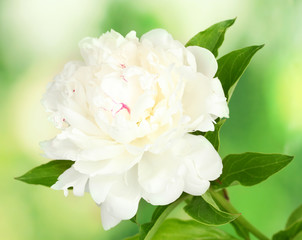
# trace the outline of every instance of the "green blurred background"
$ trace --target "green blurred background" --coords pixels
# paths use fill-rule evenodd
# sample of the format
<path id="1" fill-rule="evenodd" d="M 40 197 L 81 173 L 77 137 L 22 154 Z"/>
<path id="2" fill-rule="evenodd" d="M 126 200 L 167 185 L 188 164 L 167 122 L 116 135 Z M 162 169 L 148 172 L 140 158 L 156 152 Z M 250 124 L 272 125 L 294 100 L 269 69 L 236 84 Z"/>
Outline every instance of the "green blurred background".
<path id="1" fill-rule="evenodd" d="M 302 202 L 301 174 L 302 166 L 302 44 L 302 1 L 294 0 L 157 0 L 150 1 L 144 0 L 80 1 L 68 0 L 0 0 L 0 162 L 0 239 L 18 240 L 53 239 L 117 239 L 134 234 L 138 230 L 132 222 L 124 222 L 112 230 L 105 232 L 101 227 L 99 210 L 89 196 L 79 198 L 72 196 L 65 198 L 62 192 L 55 191 L 39 186 L 31 186 L 14 180 L 13 178 L 48 160 L 42 157 L 38 142 L 55 136 L 56 130 L 47 120 L 47 115 L 40 104 L 40 100 L 48 82 L 61 70 L 65 62 L 79 58 L 78 41 L 87 36 L 98 36 L 111 28 L 124 34 L 134 29 L 140 35 L 153 28 L 165 28 L 177 39 L 184 43 L 201 30 L 221 20 L 237 17 L 236 23 L 227 33 L 225 42 L 220 51 L 220 56 L 232 50 L 249 45 L 266 43 L 266 45 L 255 57 L 237 87 L 230 104 L 230 118 L 222 129 L 222 140 L 221 155 L 251 151 L 271 153 L 283 153 L 295 155 L 295 159 L 288 167 L 265 182 L 253 187 L 234 187 L 230 189 L 231 201 L 249 220 L 266 234 L 271 235 L 283 227 L 290 212 Z M 151 209 L 145 206 L 145 211 L 141 215 L 141 219 L 146 219 Z M 186 218 L 185 214 L 179 209 L 172 215 Z M 231 231 L 230 227 L 222 227 Z"/>

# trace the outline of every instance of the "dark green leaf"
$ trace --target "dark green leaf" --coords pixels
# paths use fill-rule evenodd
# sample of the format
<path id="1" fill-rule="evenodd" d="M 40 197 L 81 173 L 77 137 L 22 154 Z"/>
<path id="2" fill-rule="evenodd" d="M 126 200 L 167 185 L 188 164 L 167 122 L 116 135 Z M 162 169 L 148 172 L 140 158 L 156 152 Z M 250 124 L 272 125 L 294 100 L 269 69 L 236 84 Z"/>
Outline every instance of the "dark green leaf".
<path id="1" fill-rule="evenodd" d="M 236 85 L 239 79 L 244 72 L 255 53 L 265 45 L 261 45 L 259 46 L 252 46 L 237 50 L 229 53 L 225 55 L 218 60 L 218 70 L 215 76 L 220 79 L 226 98 L 229 100 Z"/>
<path id="2" fill-rule="evenodd" d="M 299 221 L 302 221 L 302 205 L 300 205 L 297 209 L 296 208 L 290 216 L 286 224 L 286 227 L 290 227 L 293 224 Z"/>
<path id="3" fill-rule="evenodd" d="M 149 231 L 150 231 L 155 223 L 155 222 L 152 221 L 152 222 L 147 223 L 143 224 L 140 226 L 139 235 L 139 240 L 144 240 Z"/>
<path id="4" fill-rule="evenodd" d="M 47 163 L 34 168 L 23 175 L 19 177 L 14 178 L 16 179 L 25 182 L 29 184 L 36 184 L 43 185 L 49 187 L 53 185 L 57 180 L 60 175 L 66 170 L 72 166 L 74 162 L 69 160 L 54 160 Z"/>
<path id="5" fill-rule="evenodd" d="M 137 215 L 136 215 L 130 219 L 130 221 L 136 224 L 138 224 L 137 221 Z"/>
<path id="6" fill-rule="evenodd" d="M 189 132 L 190 134 L 198 136 L 202 135 L 203 136 L 207 133 L 203 132 L 202 132 L 198 130 L 197 131 Z"/>
<path id="7" fill-rule="evenodd" d="M 220 137 L 219 134 L 221 126 L 225 123 L 226 119 L 218 119 L 220 118 L 216 119 L 215 130 L 213 131 L 204 132 L 198 131 L 190 132 L 190 134 L 195 135 L 201 135 L 207 138 L 212 144 L 217 151 L 219 150 L 220 141 Z"/>
<path id="8" fill-rule="evenodd" d="M 186 47 L 191 46 L 199 46 L 207 49 L 211 51 L 215 57 L 217 57 L 219 48 L 222 44 L 224 40 L 224 36 L 227 29 L 228 28 L 235 22 L 235 19 L 233 19 L 229 20 L 223 21 L 213 25 L 207 29 L 197 34 L 191 39 L 190 39 L 186 45 Z"/>
<path id="9" fill-rule="evenodd" d="M 221 230 L 217 228 L 207 226 L 200 223 L 192 220 L 188 221 L 185 221 L 177 219 L 167 219 L 161 226 L 155 235 L 154 234 L 153 240 L 200 240 L 204 239 L 211 240 L 235 240 L 236 238 Z"/>
<path id="10" fill-rule="evenodd" d="M 168 205 L 163 205 L 165 206 L 159 206 L 154 210 L 151 221 L 155 221 L 159 218 L 162 213 L 163 215 L 163 213 L 166 209 Z"/>
<path id="11" fill-rule="evenodd" d="M 259 183 L 263 181 L 289 164 L 293 158 L 292 156 L 283 155 L 279 154 L 270 154 L 254 153 L 249 152 L 241 154 L 233 154 L 226 156 L 223 160 L 223 171 L 219 179 L 220 179 L 221 184 L 214 186 L 220 188 L 224 188 L 229 186 L 234 183 L 238 182 L 242 185 L 247 186 L 251 186 Z"/>
<path id="12" fill-rule="evenodd" d="M 219 120 L 218 118 L 217 123 L 216 125 L 215 123 L 215 129 L 214 131 L 210 131 L 206 132 L 206 134 L 204 135 L 212 144 L 217 151 L 219 150 L 220 140 L 219 132 L 222 125 L 225 123 L 226 119 L 223 119 Z"/>
<path id="13" fill-rule="evenodd" d="M 238 217 L 239 217 L 239 214 L 230 214 L 226 212 L 224 212 L 215 207 L 206 201 L 201 197 L 193 197 L 193 198 L 189 204 L 184 207 L 185 212 L 189 215 L 194 219 L 204 224 L 212 226 L 218 225 L 222 225 L 230 222 L 234 220 Z"/>
<path id="14" fill-rule="evenodd" d="M 294 240 L 302 240 L 302 231 L 298 233 L 293 239 Z"/>

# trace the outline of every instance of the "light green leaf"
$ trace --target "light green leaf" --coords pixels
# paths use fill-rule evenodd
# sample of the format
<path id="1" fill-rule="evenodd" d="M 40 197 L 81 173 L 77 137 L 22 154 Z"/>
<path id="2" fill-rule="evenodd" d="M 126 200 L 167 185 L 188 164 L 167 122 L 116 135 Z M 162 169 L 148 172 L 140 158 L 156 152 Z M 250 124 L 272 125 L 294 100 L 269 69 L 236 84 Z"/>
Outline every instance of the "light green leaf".
<path id="1" fill-rule="evenodd" d="M 222 225 L 230 222 L 234 220 L 241 215 L 239 214 L 232 214 L 225 212 L 222 211 L 212 205 L 203 199 L 203 197 L 193 197 L 189 204 L 184 207 L 185 212 L 197 221 L 210 226 Z"/>
<path id="2" fill-rule="evenodd" d="M 300 238 L 302 238 L 302 205 L 301 205 L 296 209 L 295 209 L 288 219 L 285 230 L 280 231 L 273 236 L 273 240 L 282 240 L 293 239 L 297 240 Z"/>
<path id="3" fill-rule="evenodd" d="M 215 185 L 216 188 L 224 188 L 229 186 L 234 183 L 238 182 L 242 185 L 247 186 L 251 186 L 259 183 L 263 181 L 275 173 L 279 171 L 292 161 L 293 158 L 294 157 L 280 154 L 267 154 L 247 152 L 242 154 L 233 154 L 226 156 L 223 160 L 223 171 L 219 179 L 221 183 L 219 185 Z"/>
<path id="4" fill-rule="evenodd" d="M 250 240 L 249 232 L 241 225 L 236 221 L 234 221 L 230 223 L 233 227 L 238 235 L 239 236 L 245 239 L 246 240 Z"/>
<path id="5" fill-rule="evenodd" d="M 230 99 L 233 91 L 239 79 L 244 72 L 255 53 L 263 47 L 264 45 L 258 46 L 252 46 L 240 49 L 229 53 L 218 59 L 218 70 L 216 74 L 216 78 L 217 76 L 221 82 L 225 95 L 228 100 Z"/>
<path id="6" fill-rule="evenodd" d="M 191 46 L 199 46 L 207 49 L 211 51 L 215 57 L 217 57 L 219 48 L 222 44 L 224 40 L 224 36 L 227 29 L 231 26 L 232 26 L 236 19 L 232 19 L 230 20 L 223 21 L 213 25 L 207 29 L 197 34 L 191 39 L 190 39 L 186 45 L 186 47 Z"/>
<path id="7" fill-rule="evenodd" d="M 139 239 L 139 234 L 136 234 L 136 235 L 129 237 L 128 237 L 125 239 L 123 240 L 139 240 L 140 238 Z"/>
<path id="8" fill-rule="evenodd" d="M 302 203 L 299 207 L 294 210 L 288 219 L 287 224 L 286 222 L 286 227 L 290 227 L 293 224 L 299 221 L 302 221 Z"/>
<path id="9" fill-rule="evenodd" d="M 297 235 L 301 233 L 302 229 L 302 221 L 298 221 L 290 226 L 290 227 L 285 229 L 285 230 L 279 232 L 273 236 L 273 240 L 290 240 L 297 236 Z"/>
<path id="10" fill-rule="evenodd" d="M 71 167 L 74 162 L 69 160 L 54 160 L 47 163 L 34 168 L 23 175 L 19 177 L 14 178 L 16 179 L 25 182 L 29 184 L 34 184 L 43 185 L 49 187 L 53 185 L 57 180 L 60 175 L 66 170 Z"/>
<path id="11" fill-rule="evenodd" d="M 192 220 L 188 221 L 185 221 L 177 219 L 167 219 L 161 226 L 155 235 L 154 234 L 153 240 L 199 240 L 203 239 L 210 240 L 236 240 L 236 238 L 221 230 L 217 228 L 207 226 L 200 223 Z"/>

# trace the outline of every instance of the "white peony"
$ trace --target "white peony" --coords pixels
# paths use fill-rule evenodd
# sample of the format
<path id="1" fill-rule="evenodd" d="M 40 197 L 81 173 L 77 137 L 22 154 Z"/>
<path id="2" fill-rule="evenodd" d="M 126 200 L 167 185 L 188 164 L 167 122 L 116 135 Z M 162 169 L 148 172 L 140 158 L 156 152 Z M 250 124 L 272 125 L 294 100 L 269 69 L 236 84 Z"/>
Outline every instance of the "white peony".
<path id="1" fill-rule="evenodd" d="M 86 38 L 80 42 L 80 50 L 85 62 L 69 62 L 49 86 L 42 101 L 56 127 L 63 131 L 54 138 L 41 144 L 46 156 L 52 159 L 66 159 L 74 161 L 74 165 L 62 174 L 52 188 L 58 190 L 64 190 L 66 196 L 69 187 L 73 187 L 73 193 L 79 197 L 88 191 L 101 209 L 101 216 L 104 229 L 110 229 L 122 220 L 132 218 L 136 213 L 141 198 L 154 205 L 164 205 L 173 202 L 184 192 L 194 195 L 202 195 L 209 187 L 209 182 L 218 178 L 222 171 L 221 158 L 208 140 L 201 136 L 197 136 L 187 133 L 196 130 L 205 132 L 213 131 L 216 117 L 228 117 L 228 108 L 220 81 L 214 77 L 217 70 L 217 62 L 211 52 L 206 49 L 195 46 L 186 48 L 163 29 L 155 29 L 143 35 L 139 40 L 133 30 L 125 37 L 112 30 L 104 34 L 99 38 Z"/>

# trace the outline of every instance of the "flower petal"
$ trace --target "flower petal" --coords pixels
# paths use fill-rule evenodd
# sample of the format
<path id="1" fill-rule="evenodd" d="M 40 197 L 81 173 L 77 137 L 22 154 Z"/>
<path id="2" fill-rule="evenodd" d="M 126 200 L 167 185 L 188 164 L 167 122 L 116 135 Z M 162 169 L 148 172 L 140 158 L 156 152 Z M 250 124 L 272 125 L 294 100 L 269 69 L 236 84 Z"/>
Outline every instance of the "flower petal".
<path id="1" fill-rule="evenodd" d="M 97 176 L 90 177 L 89 180 L 89 191 L 94 201 L 98 204 L 104 202 L 114 182 L 114 178 L 113 176 L 103 175 L 95 175 Z"/>
<path id="2" fill-rule="evenodd" d="M 138 162 L 140 161 L 141 157 L 141 155 L 133 155 L 126 151 L 125 152 L 115 157 L 106 160 L 96 161 L 76 161 L 74 165 L 74 168 L 79 172 L 93 176 L 100 174 L 110 175 L 111 174 L 119 174 L 123 173 L 127 171 L 131 168 Z"/>
<path id="3" fill-rule="evenodd" d="M 155 47 L 161 47 L 162 49 L 166 49 L 171 48 L 171 43 L 173 43 L 175 41 L 171 35 L 166 30 L 162 29 L 154 29 L 142 35 L 141 40 L 142 43 L 147 40 L 149 42 Z"/>
<path id="4" fill-rule="evenodd" d="M 40 143 L 41 147 L 45 153 L 46 157 L 53 159 L 64 159 L 78 161 L 97 161 L 106 159 L 113 158 L 121 154 L 125 151 L 125 147 L 122 145 L 112 141 L 95 138 L 94 136 L 89 136 L 82 132 L 76 129 L 69 128 L 65 130 L 55 138 L 51 140 Z"/>
<path id="5" fill-rule="evenodd" d="M 184 183 L 182 178 L 184 167 L 181 163 L 181 160 L 175 151 L 174 147 L 167 149 L 159 154 L 155 154 L 150 152 L 146 152 L 143 157 L 138 166 L 138 171 L 139 183 L 143 190 L 142 195 L 145 200 L 155 205 L 163 205 L 168 204 L 176 200 L 180 196 L 183 191 Z"/>
<path id="6" fill-rule="evenodd" d="M 222 172 L 222 161 L 219 155 L 212 145 L 205 137 L 201 136 L 196 136 L 191 134 L 187 134 L 182 138 L 183 143 L 183 147 L 179 150 L 185 158 L 186 164 L 188 169 L 187 173 L 192 175 L 196 179 L 198 174 L 200 181 L 204 180 L 208 180 L 212 181 L 218 178 Z M 192 171 L 192 163 L 196 171 Z M 189 181 L 193 180 L 188 178 L 187 180 Z"/>
<path id="7" fill-rule="evenodd" d="M 74 195 L 79 196 L 83 196 L 83 195 L 85 191 L 86 185 L 88 179 L 88 175 L 82 174 L 77 171 L 72 167 L 68 169 L 65 172 L 59 176 L 58 180 L 55 184 L 51 186 L 52 189 L 59 190 L 64 190 L 64 195 L 67 196 L 68 194 L 68 188 L 73 187 L 73 191 Z"/>
<path id="8" fill-rule="evenodd" d="M 103 207 L 102 205 L 101 207 L 101 213 L 102 225 L 104 229 L 104 230 L 108 230 L 112 228 L 121 222 L 121 219 L 114 217 L 108 212 L 107 208 Z"/>
<path id="9" fill-rule="evenodd" d="M 123 220 L 130 219 L 136 214 L 141 196 L 139 186 L 137 182 L 137 167 L 134 167 L 123 177 L 114 183 L 111 190 L 106 199 L 102 204 L 101 207 L 102 221 L 104 228 L 110 228 L 114 226 L 118 219 Z M 113 218 L 116 221 L 112 221 Z"/>
<path id="10" fill-rule="evenodd" d="M 186 48 L 195 56 L 195 58 L 197 66 L 197 71 L 201 73 L 210 78 L 213 78 L 215 75 L 217 71 L 218 67 L 218 65 L 214 55 L 207 49 L 201 47 L 195 46 L 190 46 Z"/>

